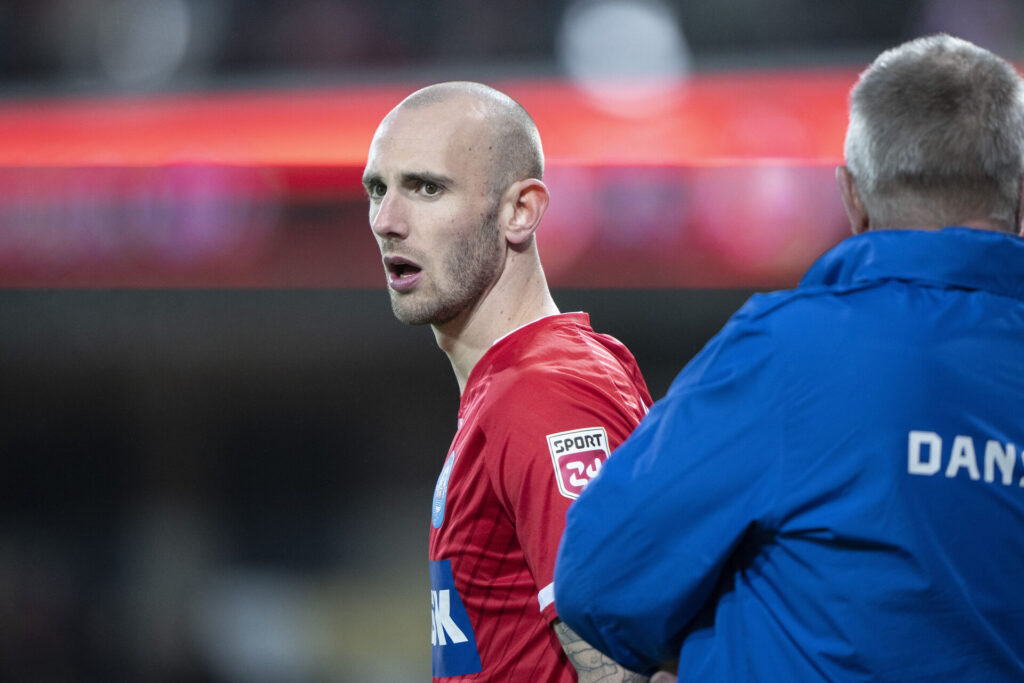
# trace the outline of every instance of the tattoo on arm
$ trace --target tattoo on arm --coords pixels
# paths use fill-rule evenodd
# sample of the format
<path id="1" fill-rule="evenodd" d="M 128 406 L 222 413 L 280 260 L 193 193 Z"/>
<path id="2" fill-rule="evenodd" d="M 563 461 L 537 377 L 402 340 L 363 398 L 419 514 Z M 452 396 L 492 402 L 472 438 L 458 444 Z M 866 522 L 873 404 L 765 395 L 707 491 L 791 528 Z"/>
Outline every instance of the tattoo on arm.
<path id="1" fill-rule="evenodd" d="M 604 655 L 585 641 L 562 621 L 557 620 L 552 624 L 556 634 L 570 661 L 578 672 L 580 683 L 646 683 L 649 678 L 628 670 Z"/>

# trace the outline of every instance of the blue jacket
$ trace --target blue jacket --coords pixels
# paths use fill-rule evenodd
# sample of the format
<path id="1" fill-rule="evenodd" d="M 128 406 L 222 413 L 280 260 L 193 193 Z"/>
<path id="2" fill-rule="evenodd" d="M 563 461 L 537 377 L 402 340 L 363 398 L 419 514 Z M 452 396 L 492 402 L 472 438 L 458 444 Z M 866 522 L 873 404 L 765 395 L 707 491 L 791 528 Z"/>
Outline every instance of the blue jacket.
<path id="1" fill-rule="evenodd" d="M 1024 681 L 1024 238 L 958 227 L 939 231 L 877 231 L 849 238 L 818 260 L 795 290 L 754 296 L 683 370 L 666 394 L 570 508 L 556 566 L 555 601 L 560 617 L 586 640 L 627 667 L 644 673 L 678 657 L 679 681 Z"/>

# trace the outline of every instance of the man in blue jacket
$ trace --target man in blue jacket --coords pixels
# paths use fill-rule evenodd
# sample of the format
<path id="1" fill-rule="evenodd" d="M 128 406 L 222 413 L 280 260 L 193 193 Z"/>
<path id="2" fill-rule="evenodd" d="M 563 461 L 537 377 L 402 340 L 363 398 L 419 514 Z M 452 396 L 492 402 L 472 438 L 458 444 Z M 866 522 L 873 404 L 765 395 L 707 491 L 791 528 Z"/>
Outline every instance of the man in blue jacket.
<path id="1" fill-rule="evenodd" d="M 1024 160 L 1024 84 L 1009 63 L 969 43 L 943 35 L 910 42 L 883 54 L 862 74 L 852 93 L 844 166 L 836 174 L 854 235 L 820 258 L 794 290 L 754 296 L 690 364 L 570 509 L 555 571 L 555 601 L 561 618 L 590 643 L 633 671 L 652 672 L 667 661 L 678 660 L 678 679 L 708 681 L 1024 681 L 1024 242 L 1021 233 L 1022 164 Z"/>

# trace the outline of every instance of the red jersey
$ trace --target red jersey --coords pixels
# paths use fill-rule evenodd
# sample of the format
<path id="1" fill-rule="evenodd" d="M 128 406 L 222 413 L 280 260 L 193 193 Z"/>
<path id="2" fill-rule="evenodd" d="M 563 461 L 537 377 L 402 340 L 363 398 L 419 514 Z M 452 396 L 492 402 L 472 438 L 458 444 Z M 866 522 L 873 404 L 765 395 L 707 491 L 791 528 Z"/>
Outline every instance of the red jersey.
<path id="1" fill-rule="evenodd" d="M 472 370 L 461 398 L 458 428 L 434 492 L 429 547 L 432 618 L 432 666 L 435 679 L 453 677 L 458 680 L 545 683 L 578 680 L 550 624 L 556 617 L 552 585 L 555 559 L 568 507 L 610 454 L 643 418 L 652 400 L 632 354 L 615 338 L 593 332 L 586 313 L 551 315 L 520 328 L 495 342 Z"/>

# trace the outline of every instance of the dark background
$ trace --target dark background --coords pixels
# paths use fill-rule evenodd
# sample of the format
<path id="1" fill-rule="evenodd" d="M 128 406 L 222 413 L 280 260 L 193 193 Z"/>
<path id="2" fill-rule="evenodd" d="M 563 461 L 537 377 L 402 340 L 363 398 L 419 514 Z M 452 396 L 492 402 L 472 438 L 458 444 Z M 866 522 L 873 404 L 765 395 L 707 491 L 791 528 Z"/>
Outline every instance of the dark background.
<path id="1" fill-rule="evenodd" d="M 558 73 L 561 34 L 568 9 L 600 3 L 563 0 L 519 0 L 514 7 L 473 0 L 380 0 L 371 3 L 358 0 L 6 0 L 0 7 L 0 80 L 10 92 L 25 89 L 159 88 L 182 84 L 218 87 L 244 79 L 288 81 L 349 79 L 364 81 L 407 76 L 409 72 L 470 67 L 488 75 Z M 828 63 L 870 60 L 878 51 L 912 37 L 943 30 L 977 42 L 1010 58 L 1020 54 L 1022 7 L 1016 0 L 863 0 L 852 2 L 820 2 L 813 0 L 637 0 L 636 5 L 664 7 L 673 18 L 699 68 L 727 68 L 757 64 Z M 132 72 L 125 64 L 144 62 L 147 55 L 180 53 L 180 59 L 164 59 L 165 68 Z"/>
<path id="2" fill-rule="evenodd" d="M 393 319 L 384 289 L 192 289 L 187 284 L 173 289 L 48 287 L 0 290 L 0 681 L 37 682 L 117 681 L 335 682 L 425 680 L 429 670 L 426 547 L 429 499 L 455 425 L 458 396 L 452 371 L 427 328 L 406 328 Z M 427 79 L 556 77 L 564 72 L 559 37 L 568 11 L 589 4 L 527 0 L 512 5 L 465 0 L 356 2 L 343 0 L 6 0 L 0 4 L 0 101 L 43 95 L 65 98 L 145 92 L 193 92 L 327 83 L 359 85 Z M 1013 0 L 861 0 L 855 3 L 808 0 L 679 0 L 655 5 L 670 14 L 696 72 L 867 64 L 880 49 L 944 28 L 1013 58 L 1020 56 L 1024 4 Z M 617 336 L 632 349 L 655 397 L 663 396 L 673 377 L 753 291 L 780 284 L 776 278 L 751 287 L 672 289 L 556 289 L 562 311 L 587 310 L 596 329 Z M 361 231 L 372 242 L 363 217 L 331 201 L 274 212 L 272 220 Z M 841 231 L 837 196 L 821 230 Z M 743 240 L 756 225 L 737 226 L 735 240 Z"/>
<path id="3" fill-rule="evenodd" d="M 429 499 L 455 425 L 458 387 L 428 328 L 406 328 L 393 319 L 385 292 L 358 290 L 10 290 L 0 293 L 0 427 L 4 454 L 0 573 L 0 672 L 10 681 L 141 680 L 423 680 L 426 670 L 425 561 Z M 559 290 L 554 293 L 563 311 L 587 310 L 596 329 L 614 334 L 631 347 L 655 396 L 663 395 L 676 371 L 748 296 L 744 290 Z"/>

